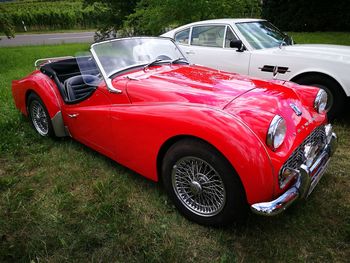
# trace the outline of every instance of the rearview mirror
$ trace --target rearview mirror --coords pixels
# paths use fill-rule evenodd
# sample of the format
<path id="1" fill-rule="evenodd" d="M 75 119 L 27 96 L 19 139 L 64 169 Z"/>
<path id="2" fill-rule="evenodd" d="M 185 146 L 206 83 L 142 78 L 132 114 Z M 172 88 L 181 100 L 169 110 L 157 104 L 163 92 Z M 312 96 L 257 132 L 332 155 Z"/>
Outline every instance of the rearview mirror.
<path id="1" fill-rule="evenodd" d="M 230 43 L 230 48 L 237 48 L 237 52 L 243 52 L 244 50 L 244 46 L 241 40 L 231 40 Z"/>

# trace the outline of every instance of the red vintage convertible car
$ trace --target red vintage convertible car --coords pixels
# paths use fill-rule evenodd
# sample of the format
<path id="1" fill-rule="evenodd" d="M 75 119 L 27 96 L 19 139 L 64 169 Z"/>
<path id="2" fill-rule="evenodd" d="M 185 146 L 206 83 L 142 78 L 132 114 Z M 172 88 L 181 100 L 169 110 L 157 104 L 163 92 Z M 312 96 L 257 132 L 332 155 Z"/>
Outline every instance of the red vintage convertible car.
<path id="1" fill-rule="evenodd" d="M 16 106 L 23 114 L 28 115 L 36 131 L 43 136 L 70 136 L 88 146 L 154 181 L 162 181 L 167 192 L 179 210 L 188 218 L 199 223 L 209 225 L 222 225 L 244 216 L 249 208 L 258 214 L 273 215 L 281 212 L 296 200 L 306 198 L 312 191 L 322 176 L 336 145 L 336 136 L 326 118 L 327 93 L 320 89 L 277 80 L 266 81 L 189 64 L 175 43 L 169 38 L 138 37 L 112 40 L 93 44 L 88 55 L 66 58 L 43 59 L 36 62 L 38 69 L 23 79 L 13 81 L 12 91 Z"/>

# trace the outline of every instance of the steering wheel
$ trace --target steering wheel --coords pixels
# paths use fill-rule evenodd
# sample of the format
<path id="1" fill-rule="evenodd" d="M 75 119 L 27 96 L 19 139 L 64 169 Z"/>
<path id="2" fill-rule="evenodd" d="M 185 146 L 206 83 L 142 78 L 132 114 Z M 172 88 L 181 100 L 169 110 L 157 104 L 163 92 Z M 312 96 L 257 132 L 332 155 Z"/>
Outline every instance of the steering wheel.
<path id="1" fill-rule="evenodd" d="M 165 55 L 160 55 L 156 57 L 156 59 L 167 60 L 171 60 L 171 58 Z"/>

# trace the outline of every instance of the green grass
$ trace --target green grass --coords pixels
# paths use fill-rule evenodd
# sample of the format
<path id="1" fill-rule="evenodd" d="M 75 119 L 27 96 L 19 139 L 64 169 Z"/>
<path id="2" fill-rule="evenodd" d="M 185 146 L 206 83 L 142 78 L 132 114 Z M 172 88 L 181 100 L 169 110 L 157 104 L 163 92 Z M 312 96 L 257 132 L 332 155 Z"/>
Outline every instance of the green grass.
<path id="1" fill-rule="evenodd" d="M 180 215 L 169 201 L 162 188 L 69 138 L 55 140 L 39 137 L 31 127 L 29 122 L 15 109 L 10 90 L 11 80 L 20 78 L 31 72 L 34 60 L 38 58 L 66 55 L 72 55 L 89 47 L 84 44 L 11 48 L 0 48 L 0 218 L 0 262 L 47 262 L 138 262 L 142 261 L 159 262 L 311 262 L 346 262 L 350 255 L 350 185 L 349 181 L 350 161 L 350 118 L 339 121 L 334 125 L 339 137 L 340 145 L 325 176 L 307 201 L 295 205 L 279 216 L 268 218 L 251 215 L 246 224 L 219 229 L 205 227 L 189 222 Z M 304 34 L 305 43 L 309 34 Z"/>
<path id="2" fill-rule="evenodd" d="M 346 45 L 350 45 L 350 33 L 348 32 L 315 32 L 311 33 L 295 32 L 290 32 L 289 35 L 293 37 L 294 41 L 299 44 L 300 43 L 307 44 L 318 43 L 329 44 Z"/>

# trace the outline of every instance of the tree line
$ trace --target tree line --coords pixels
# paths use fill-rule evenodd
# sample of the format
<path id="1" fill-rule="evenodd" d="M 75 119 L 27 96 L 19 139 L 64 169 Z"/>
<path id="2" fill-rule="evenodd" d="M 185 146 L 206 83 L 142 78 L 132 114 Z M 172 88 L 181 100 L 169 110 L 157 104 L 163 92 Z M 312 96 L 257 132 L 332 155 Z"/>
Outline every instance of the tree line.
<path id="1" fill-rule="evenodd" d="M 101 25 L 101 30 L 107 30 L 111 28 L 118 30 L 124 35 L 158 35 L 162 33 L 167 29 L 188 23 L 208 19 L 238 17 L 260 17 L 261 11 L 261 0 L 197 0 L 193 1 L 183 0 L 132 0 L 126 1 L 104 0 L 95 1 L 91 0 L 85 0 L 85 4 L 90 5 L 99 2 L 107 7 L 106 17 L 105 21 Z"/>
<path id="2" fill-rule="evenodd" d="M 99 28 L 100 32 L 116 31 L 121 35 L 158 35 L 171 28 L 188 23 L 207 19 L 224 18 L 255 17 L 261 17 L 269 20 L 284 31 L 350 31 L 350 6 L 347 0 L 335 0 L 331 2 L 323 0 L 196 0 L 191 1 L 185 0 L 90 0 L 56 1 L 32 0 L 30 1 L 15 1 L 13 9 L 9 8 L 11 4 L 0 4 L 0 31 L 9 36 L 13 34 L 15 26 L 19 27 L 23 21 L 32 28 L 39 30 L 43 28 L 51 29 L 72 28 Z M 23 3 L 23 9 L 19 5 L 15 3 Z"/>
<path id="3" fill-rule="evenodd" d="M 19 1 L 4 3 L 0 5 L 0 12 L 1 22 L 6 21 L 6 25 L 12 25 L 11 28 L 18 32 L 23 31 L 26 29 L 32 31 L 64 29 L 85 28 L 96 28 L 100 22 L 104 19 L 99 9 L 104 7 L 94 5 L 84 6 L 82 1 L 38 1 L 28 0 L 26 1 Z"/>
<path id="4" fill-rule="evenodd" d="M 278 27 L 286 31 L 306 32 L 323 31 L 350 31 L 350 0 L 332 0 L 334 1 L 323 0 L 264 0 L 262 7 L 262 17 L 263 17 L 269 20 Z"/>

